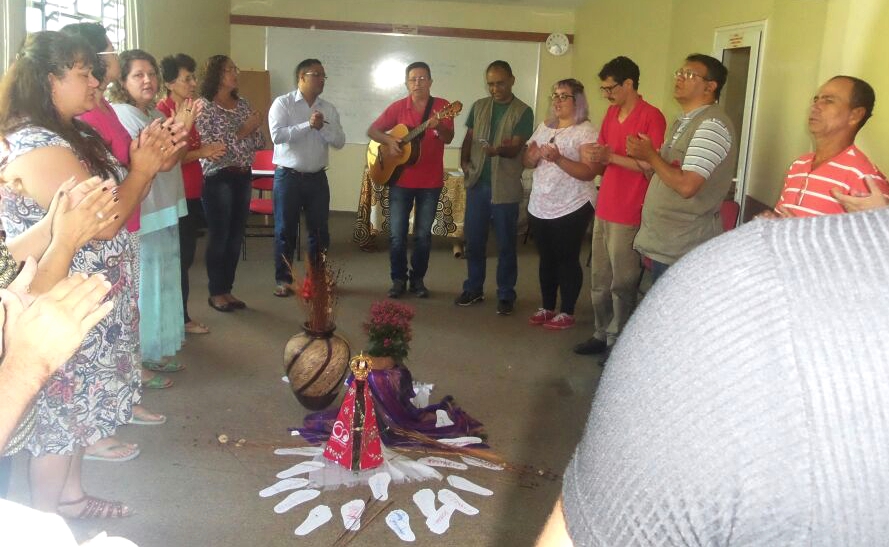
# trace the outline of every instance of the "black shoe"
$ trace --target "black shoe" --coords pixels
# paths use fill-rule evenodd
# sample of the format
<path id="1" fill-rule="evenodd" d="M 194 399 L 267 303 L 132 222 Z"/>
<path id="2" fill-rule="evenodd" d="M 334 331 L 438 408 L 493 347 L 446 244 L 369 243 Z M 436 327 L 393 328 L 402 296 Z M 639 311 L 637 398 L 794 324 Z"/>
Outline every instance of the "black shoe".
<path id="1" fill-rule="evenodd" d="M 423 279 L 411 280 L 409 289 L 416 297 L 421 298 L 429 298 L 429 291 L 424 284 Z"/>
<path id="2" fill-rule="evenodd" d="M 404 294 L 406 290 L 406 284 L 404 280 L 394 280 L 392 286 L 388 292 L 388 297 L 393 299 L 398 298 Z"/>
<path id="3" fill-rule="evenodd" d="M 512 314 L 514 310 L 514 302 L 510 300 L 499 300 L 497 306 L 497 314 L 506 316 Z"/>
<path id="4" fill-rule="evenodd" d="M 469 306 L 475 303 L 479 303 L 485 300 L 483 292 L 463 291 L 454 301 L 456 305 L 461 306 Z"/>
<path id="5" fill-rule="evenodd" d="M 208 300 L 209 306 L 220 312 L 231 312 L 235 309 L 232 305 L 227 302 L 220 304 L 216 304 L 211 296 Z"/>
<path id="6" fill-rule="evenodd" d="M 605 353 L 608 348 L 607 343 L 594 337 L 592 337 L 584 342 L 576 345 L 573 349 L 574 353 L 582 355 L 592 355 Z"/>

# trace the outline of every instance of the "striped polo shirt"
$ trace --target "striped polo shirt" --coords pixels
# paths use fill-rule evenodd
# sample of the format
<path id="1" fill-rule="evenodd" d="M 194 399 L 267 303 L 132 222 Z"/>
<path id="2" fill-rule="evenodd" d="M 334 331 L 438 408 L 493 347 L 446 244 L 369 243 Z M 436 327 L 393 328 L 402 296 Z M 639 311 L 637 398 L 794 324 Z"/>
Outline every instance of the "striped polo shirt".
<path id="1" fill-rule="evenodd" d="M 805 154 L 791 164 L 785 177 L 785 184 L 776 207 L 782 206 L 795 216 L 805 217 L 844 213 L 844 209 L 830 193 L 831 189 L 837 188 L 841 194 L 871 193 L 865 182 L 867 178 L 875 179 L 883 193 L 889 195 L 889 185 L 886 178 L 872 162 L 853 144 L 833 158 L 813 169 L 814 153 Z"/>
<path id="2" fill-rule="evenodd" d="M 701 176 L 708 181 L 713 172 L 727 157 L 732 144 L 732 137 L 728 127 L 715 117 L 703 121 L 693 135 L 685 154 L 681 168 L 684 171 L 693 171 Z M 679 125 L 672 137 L 672 143 L 676 142 L 694 118 L 703 110 L 711 106 L 707 104 L 681 115 L 678 119 Z"/>

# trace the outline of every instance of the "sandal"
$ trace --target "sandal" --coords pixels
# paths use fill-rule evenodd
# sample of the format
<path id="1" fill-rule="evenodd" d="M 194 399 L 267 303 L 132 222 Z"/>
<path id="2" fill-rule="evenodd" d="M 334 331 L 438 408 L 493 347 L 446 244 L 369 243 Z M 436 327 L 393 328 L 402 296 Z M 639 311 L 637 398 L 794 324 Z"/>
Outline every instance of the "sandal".
<path id="1" fill-rule="evenodd" d="M 106 462 L 125 462 L 133 460 L 140 455 L 140 450 L 137 445 L 126 443 L 117 443 L 109 446 L 98 448 L 93 448 L 93 452 L 84 454 L 84 460 Z M 130 451 L 124 455 L 116 455 L 126 450 Z"/>
<path id="2" fill-rule="evenodd" d="M 98 519 L 113 519 L 129 517 L 133 514 L 132 510 L 121 502 L 105 500 L 88 495 L 84 495 L 83 497 L 77 500 L 66 502 L 58 502 L 58 509 L 65 507 L 78 505 L 84 503 L 83 507 L 77 515 L 67 514 L 60 510 L 57 512 L 64 518 L 79 520 Z"/>
<path id="3" fill-rule="evenodd" d="M 200 323 L 192 320 L 184 325 L 184 329 L 185 333 L 190 334 L 206 334 L 210 332 L 210 330 L 207 326 Z"/>
<path id="4" fill-rule="evenodd" d="M 167 422 L 167 418 L 165 415 L 152 413 L 146 410 L 141 416 L 137 416 L 134 409 L 133 415 L 129 423 L 135 425 L 161 425 Z"/>
<path id="5" fill-rule="evenodd" d="M 229 294 L 225 295 L 228 303 L 232 308 L 237 309 L 246 309 L 247 307 L 246 303 L 238 299 L 229 293 Z"/>
<path id="6" fill-rule="evenodd" d="M 142 363 L 142 367 L 145 369 L 156 372 L 169 373 L 177 372 L 183 370 L 185 366 L 174 361 L 158 362 L 150 362 L 146 361 Z"/>
<path id="7" fill-rule="evenodd" d="M 234 309 L 234 307 L 226 301 L 220 304 L 215 302 L 211 296 L 208 300 L 208 305 L 214 309 L 221 312 L 232 312 Z"/>
<path id="8" fill-rule="evenodd" d="M 173 381 L 168 378 L 156 375 L 149 380 L 142 382 L 142 387 L 148 389 L 165 389 L 170 387 L 173 385 Z"/>
<path id="9" fill-rule="evenodd" d="M 287 286 L 283 284 L 278 284 L 274 292 L 274 296 L 279 297 L 286 297 L 292 294 L 291 289 Z"/>

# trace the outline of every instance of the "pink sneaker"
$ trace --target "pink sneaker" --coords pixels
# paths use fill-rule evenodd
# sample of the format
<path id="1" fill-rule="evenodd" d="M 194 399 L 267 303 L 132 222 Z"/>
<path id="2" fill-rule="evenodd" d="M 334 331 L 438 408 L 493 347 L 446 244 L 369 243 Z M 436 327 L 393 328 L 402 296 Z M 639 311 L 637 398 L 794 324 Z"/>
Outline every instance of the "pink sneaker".
<path id="1" fill-rule="evenodd" d="M 531 316 L 528 321 L 530 325 L 537 326 L 542 325 L 547 322 L 551 320 L 555 315 L 554 311 L 539 308 L 536 313 Z"/>
<path id="2" fill-rule="evenodd" d="M 573 316 L 565 313 L 559 313 L 544 323 L 542 327 L 552 330 L 562 330 L 572 328 L 575 324 L 575 320 Z"/>

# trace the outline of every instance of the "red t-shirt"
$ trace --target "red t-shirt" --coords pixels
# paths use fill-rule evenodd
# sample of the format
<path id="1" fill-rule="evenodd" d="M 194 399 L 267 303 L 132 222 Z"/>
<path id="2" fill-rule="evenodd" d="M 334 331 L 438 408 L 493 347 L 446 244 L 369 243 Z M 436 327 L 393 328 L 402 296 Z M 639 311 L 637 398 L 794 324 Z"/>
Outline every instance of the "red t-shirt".
<path id="1" fill-rule="evenodd" d="M 421 142 L 420 155 L 416 163 L 403 169 L 396 185 L 408 188 L 439 188 L 443 186 L 443 166 L 444 142 L 437 137 L 435 130 L 427 130 Z M 410 130 L 424 123 L 423 112 L 417 112 L 413 107 L 410 95 L 409 96 L 391 104 L 372 124 L 373 128 L 383 131 L 388 131 L 398 124 L 405 124 Z M 441 110 L 449 104 L 446 100 L 435 97 L 430 115 Z M 440 125 L 453 130 L 454 126 L 453 118 L 440 120 Z"/>
<path id="2" fill-rule="evenodd" d="M 643 173 L 630 170 L 610 162 L 606 167 L 603 175 L 596 205 L 596 217 L 611 222 L 635 226 L 640 226 L 642 207 L 648 187 L 648 182 Z M 613 153 L 626 156 L 626 140 L 628 135 L 647 134 L 651 140 L 653 146 L 657 151 L 663 143 L 666 127 L 666 121 L 661 111 L 639 97 L 633 109 L 624 121 L 620 122 L 618 118 L 620 107 L 615 105 L 609 107 L 604 117 L 597 143 L 609 146 Z"/>
<path id="3" fill-rule="evenodd" d="M 200 161 L 196 159 L 187 163 L 180 163 L 183 177 L 185 194 L 186 199 L 201 199 L 202 189 L 204 181 L 203 173 L 201 168 Z M 201 139 L 195 125 L 193 125 L 188 136 L 188 151 L 198 150 L 201 146 Z M 176 104 L 171 97 L 167 97 L 157 103 L 157 109 L 166 116 L 170 117 Z"/>

